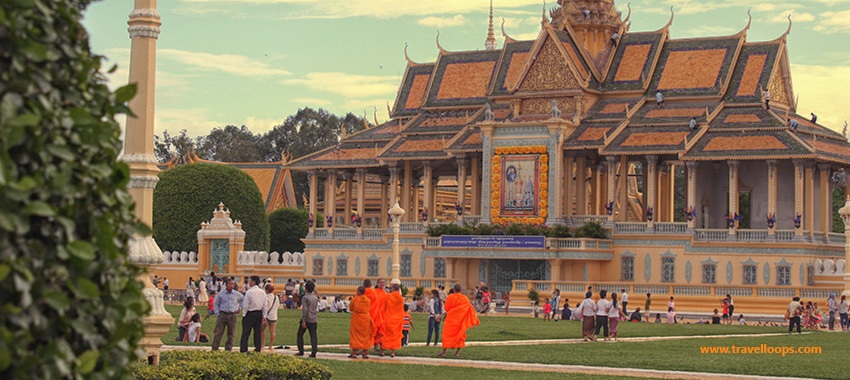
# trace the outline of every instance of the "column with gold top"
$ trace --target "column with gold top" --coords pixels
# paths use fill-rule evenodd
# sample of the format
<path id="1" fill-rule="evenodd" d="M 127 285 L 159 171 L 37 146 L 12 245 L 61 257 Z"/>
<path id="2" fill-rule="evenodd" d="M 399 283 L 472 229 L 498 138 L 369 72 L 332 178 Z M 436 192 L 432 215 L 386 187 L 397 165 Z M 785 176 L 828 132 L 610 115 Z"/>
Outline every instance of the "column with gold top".
<path id="1" fill-rule="evenodd" d="M 129 82 L 137 85 L 137 94 L 128 104 L 134 115 L 127 118 L 124 146 L 124 156 L 120 159 L 130 166 L 130 181 L 127 189 L 136 203 L 135 214 L 144 224 L 152 225 L 153 191 L 158 181 L 157 175 L 159 171 L 154 153 L 154 121 L 156 42 L 160 33 L 160 16 L 156 9 L 156 0 L 136 0 L 134 10 L 129 14 L 128 30 L 131 41 L 131 52 Z M 168 330 L 173 322 L 173 319 L 163 306 L 163 292 L 154 287 L 147 271 L 155 267 L 163 261 L 163 254 L 152 236 L 134 236 L 129 243 L 129 262 L 147 269 L 139 278 L 144 284 L 143 294 L 151 306 L 151 313 L 143 318 L 144 336 L 138 345 L 145 350 L 149 364 L 158 364 L 160 350 L 162 343 L 160 339 Z"/>
<path id="2" fill-rule="evenodd" d="M 845 205 L 841 208 L 838 211 L 843 221 L 845 228 L 845 261 L 850 263 L 850 195 L 847 195 Z M 846 270 L 843 277 L 844 283 L 844 290 L 842 294 L 843 296 L 850 297 L 850 271 Z"/>

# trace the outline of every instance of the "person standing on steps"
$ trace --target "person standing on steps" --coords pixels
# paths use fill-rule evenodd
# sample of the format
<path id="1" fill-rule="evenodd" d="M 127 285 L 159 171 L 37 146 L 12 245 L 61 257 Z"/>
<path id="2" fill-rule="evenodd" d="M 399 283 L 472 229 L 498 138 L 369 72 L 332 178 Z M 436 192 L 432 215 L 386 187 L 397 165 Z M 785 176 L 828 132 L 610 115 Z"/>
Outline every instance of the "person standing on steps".
<path id="1" fill-rule="evenodd" d="M 302 315 L 297 333 L 297 340 L 298 352 L 294 355 L 299 356 L 304 356 L 304 341 L 303 336 L 306 331 L 309 331 L 311 342 L 311 353 L 309 356 L 315 358 L 317 353 L 317 314 L 318 298 L 314 292 L 316 284 L 311 281 L 307 281 L 305 287 L 305 293 L 301 300 Z"/>

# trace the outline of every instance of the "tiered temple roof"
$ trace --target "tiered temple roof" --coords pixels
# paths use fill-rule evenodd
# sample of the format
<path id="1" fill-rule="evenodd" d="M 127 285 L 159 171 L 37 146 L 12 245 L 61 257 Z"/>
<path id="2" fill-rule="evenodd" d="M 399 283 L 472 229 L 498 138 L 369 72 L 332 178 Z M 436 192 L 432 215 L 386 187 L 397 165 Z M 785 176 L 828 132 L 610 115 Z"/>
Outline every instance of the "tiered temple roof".
<path id="1" fill-rule="evenodd" d="M 850 147 L 845 136 L 795 113 L 796 109 L 786 46 L 787 31 L 772 41 L 747 42 L 748 25 L 735 35 L 703 38 L 670 39 L 669 23 L 656 31 L 631 33 L 612 1 L 561 0 L 543 21 L 537 40 L 517 41 L 505 34 L 505 43 L 499 49 L 452 52 L 441 49 L 433 64 L 409 61 L 388 122 L 346 138 L 336 147 L 293 161 L 286 166 L 293 169 L 386 166 L 402 160 L 436 160 L 483 150 L 478 124 L 485 120 L 485 107 L 489 105 L 496 123 L 531 123 L 552 118 L 551 101 L 555 100 L 561 117 L 577 125 L 563 140 L 563 150 L 592 150 L 601 155 L 661 154 L 678 160 L 814 158 L 847 164 Z M 657 106 L 655 96 L 659 92 L 664 95 L 665 107 Z M 692 130 L 688 123 L 695 117 L 698 127 Z M 769 108 L 765 106 L 764 95 L 770 93 Z M 797 130 L 791 129 L 790 120 L 797 120 Z"/>

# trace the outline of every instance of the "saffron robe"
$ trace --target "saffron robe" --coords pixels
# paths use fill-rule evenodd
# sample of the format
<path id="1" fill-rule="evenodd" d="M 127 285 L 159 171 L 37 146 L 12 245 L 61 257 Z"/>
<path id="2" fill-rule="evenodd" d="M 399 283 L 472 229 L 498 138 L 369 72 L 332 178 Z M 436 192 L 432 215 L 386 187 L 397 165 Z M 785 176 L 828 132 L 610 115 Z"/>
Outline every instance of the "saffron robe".
<path id="1" fill-rule="evenodd" d="M 467 337 L 466 331 L 471 327 L 477 326 L 480 323 L 476 313 L 468 298 L 464 295 L 460 293 L 455 293 L 448 296 L 445 302 L 446 317 L 443 321 L 443 348 L 458 348 L 465 347 L 465 341 Z"/>
<path id="2" fill-rule="evenodd" d="M 349 309 L 351 313 L 350 336 L 350 343 L 349 347 L 356 350 L 363 349 L 367 349 L 372 348 L 374 336 L 374 325 L 370 313 L 371 300 L 364 295 L 357 296 L 350 302 Z"/>
<path id="3" fill-rule="evenodd" d="M 367 288 L 364 294 L 371 300 L 370 312 L 374 325 L 373 329 L 374 333 L 374 344 L 378 345 L 382 344 L 382 336 L 384 335 L 383 320 L 384 299 L 386 298 L 386 293 L 380 289 L 376 290 Z"/>
<path id="4" fill-rule="evenodd" d="M 399 292 L 393 292 L 386 295 L 384 300 L 383 323 L 384 332 L 382 349 L 396 349 L 401 348 L 401 342 L 403 337 L 402 330 L 405 312 L 404 309 L 404 299 Z"/>

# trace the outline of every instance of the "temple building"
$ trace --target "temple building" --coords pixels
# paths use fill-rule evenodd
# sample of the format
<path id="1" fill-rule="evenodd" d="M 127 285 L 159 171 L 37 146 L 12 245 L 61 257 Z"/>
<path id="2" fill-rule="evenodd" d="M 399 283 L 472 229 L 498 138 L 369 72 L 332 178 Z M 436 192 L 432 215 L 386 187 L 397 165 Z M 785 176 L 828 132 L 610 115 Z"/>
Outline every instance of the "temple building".
<path id="1" fill-rule="evenodd" d="M 387 211 L 397 199 L 402 209 L 400 270 L 402 283 L 408 287 L 461 283 L 468 289 L 482 281 L 497 292 L 511 291 L 519 301 L 530 288 L 545 293 L 558 288 L 573 300 L 590 285 L 615 291 L 625 289 L 634 294 L 652 293 L 659 301 L 675 295 L 681 310 L 708 311 L 727 293 L 740 305 L 778 313 L 791 296 L 826 299 L 827 293 L 843 291 L 845 234 L 833 233 L 833 191 L 848 184 L 844 170 L 850 163 L 850 145 L 844 135 L 797 114 L 787 49 L 787 31 L 771 41 L 747 42 L 749 23 L 735 35 L 675 40 L 668 31 L 674 19 L 656 31 L 630 32 L 628 21 L 610 0 L 558 0 L 558 6 L 543 15 L 536 40 L 518 41 L 505 34 L 501 49 L 494 39 L 492 16 L 484 50 L 449 52 L 441 47 L 434 63 L 408 62 L 389 121 L 344 138 L 337 146 L 291 161 L 283 167 L 310 173 L 310 214 L 331 221 L 322 228 L 311 226 L 304 253 L 305 277 L 316 278 L 326 293 L 355 287 L 362 278 L 388 277 L 392 266 L 392 233 L 388 230 Z M 426 226 L 443 223 L 496 224 L 516 223 L 578 226 L 596 221 L 610 230 L 608 239 L 548 238 L 528 246 L 502 246 L 426 236 Z M 444 205 L 448 192 L 454 192 L 454 204 Z M 319 190 L 325 200 L 320 210 Z"/>

